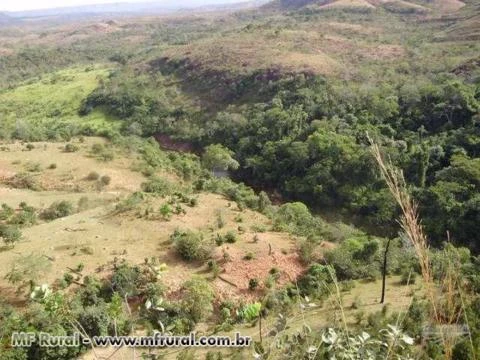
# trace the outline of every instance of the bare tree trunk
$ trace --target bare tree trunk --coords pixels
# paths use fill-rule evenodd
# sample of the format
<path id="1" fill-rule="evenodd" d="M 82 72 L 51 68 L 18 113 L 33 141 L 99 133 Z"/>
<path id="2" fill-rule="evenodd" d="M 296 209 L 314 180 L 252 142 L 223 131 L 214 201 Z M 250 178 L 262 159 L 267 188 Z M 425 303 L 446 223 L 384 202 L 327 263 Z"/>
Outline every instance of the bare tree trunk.
<path id="1" fill-rule="evenodd" d="M 383 265 L 382 274 L 382 290 L 380 303 L 383 304 L 385 300 L 386 280 L 387 264 L 387 260 L 389 248 L 391 240 L 391 238 L 389 238 L 386 244 L 385 250 L 384 253 Z"/>
<path id="2" fill-rule="evenodd" d="M 260 310 L 259 317 L 259 332 L 260 344 L 263 344 L 262 329 L 262 314 Z"/>

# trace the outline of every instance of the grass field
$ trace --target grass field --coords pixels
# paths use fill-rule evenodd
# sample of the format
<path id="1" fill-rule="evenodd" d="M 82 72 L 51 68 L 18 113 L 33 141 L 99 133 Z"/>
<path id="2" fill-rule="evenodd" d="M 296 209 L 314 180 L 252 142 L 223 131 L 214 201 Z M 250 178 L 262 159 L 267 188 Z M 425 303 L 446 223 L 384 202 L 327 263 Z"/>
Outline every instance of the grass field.
<path id="1" fill-rule="evenodd" d="M 27 151 L 24 145 L 17 143 L 5 145 L 0 160 L 0 180 L 6 181 L 19 173 L 29 173 L 39 185 L 41 191 L 0 186 L 1 201 L 15 208 L 22 202 L 43 210 L 55 201 L 66 200 L 76 205 L 81 198 L 88 198 L 88 207 L 69 216 L 50 222 L 41 222 L 23 231 L 23 239 L 12 251 L 4 247 L 0 255 L 0 261 L 5 265 L 0 270 L 0 278 L 4 277 L 16 260 L 12 254 L 24 254 L 35 253 L 54 260 L 50 271 L 44 274 L 44 281 L 52 283 L 72 266 L 81 263 L 85 266 L 84 275 L 95 273 L 100 268 L 105 269 L 98 275 L 107 276 L 114 260 L 125 260 L 133 264 L 141 264 L 145 258 L 155 257 L 169 267 L 162 278 L 172 294 L 193 274 L 212 277 L 205 264 L 186 264 L 175 254 L 168 237 L 178 228 L 202 231 L 205 237 L 213 239 L 217 233 L 236 232 L 240 225 L 244 228 L 237 243 L 224 245 L 216 249 L 214 257 L 221 263 L 223 251 L 229 251 L 231 258 L 223 267 L 223 274 L 226 279 L 238 284 L 236 289 L 219 279 L 213 280 L 219 296 L 225 298 L 241 296 L 255 298 L 255 293 L 248 293 L 248 281 L 250 277 L 266 278 L 272 266 L 285 267 L 282 283 L 304 271 L 296 253 L 296 240 L 288 234 L 265 231 L 258 235 L 258 243 L 253 242 L 256 227 L 271 228 L 271 222 L 264 215 L 248 210 L 240 212 L 235 205 L 219 195 L 205 193 L 197 194 L 198 206 L 185 208 L 185 214 L 175 215 L 168 221 L 138 215 L 148 209 L 158 209 L 166 199 L 152 198 L 139 208 L 123 214 L 111 215 L 115 203 L 141 188 L 141 184 L 147 178 L 132 169 L 137 161 L 137 154 L 124 154 L 118 149 L 116 159 L 108 162 L 101 162 L 93 156 L 90 150 L 92 145 L 106 142 L 99 138 L 86 138 L 83 142 L 73 141 L 80 149 L 74 153 L 64 152 L 65 143 L 32 143 L 34 149 Z M 110 177 L 112 181 L 106 186 L 98 187 L 98 182 L 88 179 L 91 172 Z M 156 174 L 176 183 L 181 182 L 173 173 L 160 172 Z M 0 280 L 0 285 L 6 293 L 14 294 L 15 288 Z M 219 230 L 216 225 L 218 214 L 222 216 L 225 225 Z M 246 253 L 255 253 L 255 258 L 250 261 L 244 260 Z"/>
<path id="2" fill-rule="evenodd" d="M 46 127 L 57 127 L 62 124 L 68 124 L 74 127 L 88 127 L 98 131 L 116 128 L 118 124 L 102 111 L 98 109 L 83 117 L 78 114 L 83 100 L 98 86 L 100 81 L 104 80 L 109 75 L 109 68 L 100 65 L 85 67 L 75 67 L 44 75 L 38 78 L 32 78 L 19 86 L 12 89 L 7 89 L 0 93 L 0 117 L 2 118 L 3 126 L 7 126 L 20 128 L 32 125 L 42 125 Z"/>

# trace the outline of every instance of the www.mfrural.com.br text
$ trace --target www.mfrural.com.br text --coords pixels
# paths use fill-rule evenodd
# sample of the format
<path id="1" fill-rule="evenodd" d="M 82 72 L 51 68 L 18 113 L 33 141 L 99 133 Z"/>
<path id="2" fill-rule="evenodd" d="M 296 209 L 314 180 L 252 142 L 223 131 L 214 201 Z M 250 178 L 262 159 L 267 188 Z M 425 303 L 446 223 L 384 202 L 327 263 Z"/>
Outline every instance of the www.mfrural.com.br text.
<path id="1" fill-rule="evenodd" d="M 59 336 L 41 332 L 37 333 L 31 332 L 17 332 L 12 334 L 11 341 L 12 347 L 28 347 L 35 344 L 41 347 L 76 347 L 81 345 L 99 347 L 157 347 L 161 348 L 178 347 L 249 347 L 252 342 L 251 336 L 243 336 L 238 333 L 234 333 L 233 336 L 198 336 L 193 332 L 188 335 L 180 336 L 167 335 L 157 332 L 150 336 L 100 336 L 86 337 L 78 333 L 67 336 Z"/>

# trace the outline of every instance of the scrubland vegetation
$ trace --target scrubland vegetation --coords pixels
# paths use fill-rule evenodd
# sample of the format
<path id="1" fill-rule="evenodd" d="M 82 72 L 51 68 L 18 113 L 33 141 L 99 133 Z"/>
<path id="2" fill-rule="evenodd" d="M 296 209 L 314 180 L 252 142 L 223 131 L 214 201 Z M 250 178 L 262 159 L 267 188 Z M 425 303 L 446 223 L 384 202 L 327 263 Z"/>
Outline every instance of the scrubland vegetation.
<path id="1" fill-rule="evenodd" d="M 92 26 L 92 20 L 79 20 L 67 29 L 61 21 L 53 26 L 38 20 L 22 25 L 15 35 L 9 27 L 0 27 L 0 67 L 0 359 L 146 358 L 209 359 L 478 359 L 480 355 L 479 133 L 480 109 L 478 19 L 480 9 L 474 1 L 302 1 L 278 0 L 255 10 L 153 18 L 127 18 Z M 11 333 L 22 331 L 46 332 L 60 336 L 80 332 L 84 336 L 164 333 L 241 334 L 253 337 L 254 345 L 247 349 L 93 349 L 86 347 L 10 347 Z"/>

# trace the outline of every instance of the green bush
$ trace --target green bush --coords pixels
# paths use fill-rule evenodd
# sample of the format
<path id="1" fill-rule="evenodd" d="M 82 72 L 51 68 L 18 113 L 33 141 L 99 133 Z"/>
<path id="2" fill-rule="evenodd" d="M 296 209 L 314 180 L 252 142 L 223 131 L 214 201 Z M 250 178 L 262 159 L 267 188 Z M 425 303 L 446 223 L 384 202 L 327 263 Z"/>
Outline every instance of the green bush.
<path id="1" fill-rule="evenodd" d="M 6 245 L 13 245 L 20 240 L 22 236 L 21 232 L 17 226 L 1 225 L 0 226 L 0 236 L 3 240 Z"/>
<path id="2" fill-rule="evenodd" d="M 51 204 L 47 209 L 45 209 L 40 213 L 40 217 L 44 220 L 53 220 L 71 215 L 74 208 L 71 202 L 64 200 Z"/>
<path id="3" fill-rule="evenodd" d="M 115 211 L 113 212 L 117 214 L 125 212 L 130 211 L 136 208 L 142 203 L 144 199 L 144 195 L 140 192 L 135 192 L 129 196 L 125 199 L 121 201 L 115 206 Z"/>
<path id="4" fill-rule="evenodd" d="M 416 280 L 417 274 L 413 269 L 409 268 L 404 268 L 401 273 L 401 277 L 400 282 L 402 285 L 410 285 L 415 284 Z"/>
<path id="5" fill-rule="evenodd" d="M 139 286 L 141 286 L 139 280 L 141 272 L 140 268 L 136 266 L 131 266 L 127 264 L 122 264 L 115 269 L 110 281 L 113 292 L 118 292 L 122 297 L 127 296 L 134 296 L 139 294 Z"/>
<path id="6" fill-rule="evenodd" d="M 22 227 L 31 226 L 36 224 L 37 220 L 37 218 L 36 209 L 32 207 L 27 205 L 26 203 L 22 202 L 20 205 L 20 212 L 18 212 L 8 219 L 7 223 L 14 225 L 18 225 Z"/>
<path id="7" fill-rule="evenodd" d="M 329 292 L 325 286 L 333 282 L 332 276 L 336 276 L 334 270 L 330 267 L 323 265 L 315 264 L 310 267 L 305 275 L 300 279 L 299 284 L 299 289 L 305 294 L 314 296 L 320 298 Z"/>
<path id="8" fill-rule="evenodd" d="M 152 177 L 148 182 L 144 182 L 141 186 L 143 191 L 149 193 L 153 193 L 161 196 L 165 196 L 169 195 L 172 191 L 173 189 L 173 185 L 168 181 L 162 178 L 156 177 Z"/>
<path id="9" fill-rule="evenodd" d="M 164 220 L 170 220 L 171 216 L 172 218 L 173 211 L 172 207 L 168 204 L 164 204 L 160 207 L 159 211 L 161 216 Z"/>
<path id="10" fill-rule="evenodd" d="M 212 247 L 204 241 L 202 234 L 197 232 L 189 231 L 184 231 L 176 230 L 170 237 L 174 245 L 176 250 L 180 256 L 184 259 L 188 261 L 199 260 L 204 260 L 211 256 L 212 251 Z"/>
<path id="11" fill-rule="evenodd" d="M 214 292 L 209 283 L 204 279 L 195 277 L 185 283 L 183 287 L 185 291 L 182 302 L 182 305 L 184 309 L 195 323 L 203 320 L 213 312 L 213 306 Z"/>
<path id="12" fill-rule="evenodd" d="M 64 152 L 70 153 L 77 152 L 79 149 L 80 148 L 76 145 L 71 143 L 67 143 L 64 148 Z"/>
<path id="13" fill-rule="evenodd" d="M 73 283 L 74 279 L 74 276 L 70 273 L 65 273 L 63 277 L 63 279 L 67 285 L 67 286 Z"/>
<path id="14" fill-rule="evenodd" d="M 358 237 L 345 240 L 341 245 L 336 248 L 325 253 L 325 261 L 334 267 L 337 276 L 340 281 L 346 280 L 361 279 L 375 280 L 380 274 L 381 263 L 380 259 L 381 255 L 378 249 L 378 244 L 376 240 L 370 240 L 365 237 Z"/>
<path id="15" fill-rule="evenodd" d="M 229 231 L 225 234 L 224 238 L 225 242 L 230 243 L 235 243 L 237 240 L 237 234 L 233 231 Z"/>
<path id="16" fill-rule="evenodd" d="M 256 278 L 253 278 L 249 279 L 249 286 L 248 284 L 249 290 L 253 291 L 258 287 L 259 283 L 258 279 Z"/>
<path id="17" fill-rule="evenodd" d="M 243 258 L 245 260 L 253 260 L 255 257 L 253 253 L 252 252 L 248 252 Z"/>
<path id="18" fill-rule="evenodd" d="M 105 306 L 93 305 L 83 309 L 80 313 L 78 317 L 78 321 L 82 327 L 89 336 L 104 336 L 108 334 L 108 328 L 110 324 L 110 320 Z"/>

